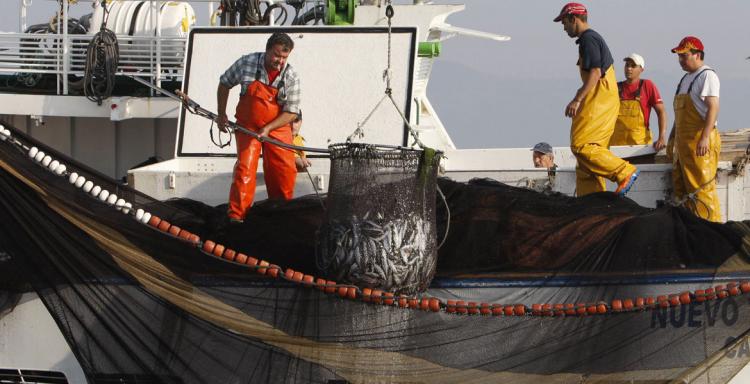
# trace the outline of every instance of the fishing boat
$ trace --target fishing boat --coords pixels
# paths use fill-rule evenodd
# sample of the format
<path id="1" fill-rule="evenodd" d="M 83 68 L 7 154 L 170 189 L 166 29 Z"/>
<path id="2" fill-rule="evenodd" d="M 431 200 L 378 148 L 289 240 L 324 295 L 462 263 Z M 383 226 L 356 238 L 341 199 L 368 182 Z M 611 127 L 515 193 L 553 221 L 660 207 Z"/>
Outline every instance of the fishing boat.
<path id="1" fill-rule="evenodd" d="M 745 164 L 743 155 L 720 163 L 718 185 L 726 224 L 709 223 L 667 203 L 670 165 L 654 163 L 655 154 L 647 147 L 614 147 L 619 156 L 640 159 L 641 178 L 626 200 L 609 193 L 574 199 L 574 158 L 567 148 L 556 148 L 557 174 L 532 168 L 528 148 L 457 150 L 427 97 L 427 84 L 443 38 L 460 34 L 505 41 L 508 37 L 448 25 L 446 18 L 464 6 L 423 4 L 397 5 L 355 1 L 263 3 L 268 15 L 263 25 L 241 26 L 244 10 L 223 8 L 221 27 L 195 27 L 192 8 L 184 2 L 114 1 L 106 25 L 116 33 L 120 57 L 110 96 L 84 95 L 86 50 L 106 12 L 96 3 L 86 33 L 68 18 L 64 5 L 55 31 L 0 34 L 4 54 L 0 66 L 8 84 L 0 95 L 3 124 L 0 147 L 1 273 L 0 299 L 0 380 L 43 383 L 178 382 L 647 382 L 742 382 L 750 356 L 748 309 L 750 230 L 745 221 Z M 309 152 L 312 166 L 298 176 L 295 201 L 258 203 L 243 226 L 227 226 L 221 219 L 234 161 L 233 148 L 213 145 L 226 139 L 200 111 L 214 111 L 217 76 L 241 54 L 263 49 L 267 37 L 279 30 L 296 39 L 292 63 L 305 81 L 303 134 L 312 150 L 352 139 L 412 153 L 416 141 L 443 154 L 431 182 L 440 191 L 427 206 L 436 219 L 431 236 L 440 241 L 436 277 L 425 292 L 403 292 L 343 282 L 319 269 L 315 237 L 336 198 L 336 158 L 326 153 Z M 372 187 L 385 202 L 404 197 L 375 182 Z M 191 103 L 162 96 L 172 88 L 190 96 Z M 550 181 L 546 194 L 523 188 Z M 298 25 L 281 24 L 283 13 L 293 13 Z M 364 213 L 351 223 L 375 222 Z M 380 237 L 389 223 L 376 223 Z"/>

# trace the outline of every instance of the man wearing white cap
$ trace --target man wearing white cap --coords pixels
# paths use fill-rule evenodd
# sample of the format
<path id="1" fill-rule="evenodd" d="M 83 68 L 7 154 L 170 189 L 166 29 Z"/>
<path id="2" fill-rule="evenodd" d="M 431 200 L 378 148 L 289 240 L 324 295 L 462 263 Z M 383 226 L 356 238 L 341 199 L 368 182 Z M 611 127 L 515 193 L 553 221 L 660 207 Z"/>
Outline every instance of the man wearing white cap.
<path id="1" fill-rule="evenodd" d="M 649 127 L 650 113 L 652 108 L 656 110 L 659 127 L 659 135 L 657 141 L 653 143 L 654 149 L 658 151 L 666 146 L 666 112 L 659 92 L 653 82 L 647 79 L 641 79 L 640 76 L 645 67 L 645 61 L 641 55 L 634 53 L 623 59 L 625 63 L 624 72 L 626 80 L 617 83 L 620 100 L 619 113 L 614 132 L 610 140 L 610 145 L 639 145 L 652 143 L 652 135 Z"/>

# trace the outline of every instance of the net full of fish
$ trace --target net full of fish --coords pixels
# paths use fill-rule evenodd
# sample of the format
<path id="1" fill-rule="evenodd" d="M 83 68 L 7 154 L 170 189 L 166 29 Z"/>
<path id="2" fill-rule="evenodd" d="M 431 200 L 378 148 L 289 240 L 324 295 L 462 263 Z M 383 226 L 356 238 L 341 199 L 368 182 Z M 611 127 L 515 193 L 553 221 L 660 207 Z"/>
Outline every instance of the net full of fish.
<path id="1" fill-rule="evenodd" d="M 374 214 L 368 212 L 362 217 L 353 216 L 348 220 L 332 220 L 321 228 L 320 238 L 325 239 L 321 254 L 317 259 L 319 269 L 330 272 L 336 281 L 359 284 L 388 291 L 414 292 L 421 281 L 428 281 L 435 269 L 435 258 L 431 256 L 431 251 L 434 247 L 434 240 L 430 238 L 430 224 L 419 215 L 413 214 L 387 220 L 380 213 Z"/>

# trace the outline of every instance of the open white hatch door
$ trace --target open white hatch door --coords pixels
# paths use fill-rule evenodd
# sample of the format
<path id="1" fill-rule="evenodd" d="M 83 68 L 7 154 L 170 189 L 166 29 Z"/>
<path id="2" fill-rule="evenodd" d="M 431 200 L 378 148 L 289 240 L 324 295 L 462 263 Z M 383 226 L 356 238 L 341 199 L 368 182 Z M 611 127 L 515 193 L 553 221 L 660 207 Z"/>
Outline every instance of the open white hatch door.
<path id="1" fill-rule="evenodd" d="M 247 28 L 195 28 L 190 34 L 183 90 L 195 101 L 208 110 L 216 111 L 216 90 L 220 75 L 241 56 L 251 52 L 264 51 L 266 41 L 273 32 L 281 31 L 289 34 L 294 41 L 295 47 L 288 60 L 301 77 L 303 122 L 301 133 L 306 139 L 307 146 L 324 148 L 333 143 L 343 142 L 367 116 L 383 96 L 386 88 L 383 73 L 387 66 L 388 32 L 384 27 L 294 27 L 265 28 L 251 27 Z M 412 27 L 400 27 L 392 29 L 391 62 L 392 75 L 391 86 L 394 99 L 406 116 L 410 118 L 416 51 L 417 28 Z M 182 110 L 180 114 L 176 151 L 176 157 L 235 156 L 234 139 L 232 145 L 222 149 L 212 143 L 209 134 L 212 122 Z M 385 100 L 364 126 L 365 138 L 355 140 L 379 144 L 406 145 L 406 126 L 391 103 Z M 229 97 L 227 113 L 232 121 L 239 94 L 239 87 L 233 87 Z M 222 140 L 228 140 L 227 134 L 222 134 Z"/>

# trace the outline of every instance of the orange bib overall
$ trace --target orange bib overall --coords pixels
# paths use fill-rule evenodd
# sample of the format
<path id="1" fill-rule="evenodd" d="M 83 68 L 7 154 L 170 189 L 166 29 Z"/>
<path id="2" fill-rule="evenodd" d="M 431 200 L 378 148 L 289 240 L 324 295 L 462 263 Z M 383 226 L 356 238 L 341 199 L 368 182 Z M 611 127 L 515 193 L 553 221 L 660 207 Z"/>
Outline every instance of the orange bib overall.
<path id="1" fill-rule="evenodd" d="M 640 80 L 639 86 L 636 92 L 634 100 L 622 100 L 623 92 L 621 83 L 618 83 L 618 90 L 620 97 L 620 101 L 619 114 L 616 123 L 614 132 L 610 140 L 610 146 L 651 144 L 652 138 L 650 129 L 646 126 L 643 112 L 640 100 L 643 80 Z"/>
<path id="2" fill-rule="evenodd" d="M 720 136 L 716 128 L 712 128 L 709 138 L 709 152 L 703 156 L 696 156 L 697 145 L 700 140 L 705 123 L 705 119 L 701 116 L 695 107 L 690 95 L 693 83 L 691 83 L 686 94 L 676 94 L 674 101 L 675 121 L 675 154 L 673 158 L 673 166 L 672 175 L 675 198 L 679 201 L 684 198 L 687 193 L 695 193 L 695 198 L 686 200 L 685 207 L 698 216 L 704 219 L 716 222 L 721 222 L 721 211 L 716 186 L 716 178 L 718 161 L 721 150 L 721 141 Z M 700 73 L 693 81 L 698 78 Z"/>
<path id="3" fill-rule="evenodd" d="M 294 152 L 268 143 L 262 143 L 256 139 L 241 132 L 235 132 L 237 151 L 237 160 L 234 168 L 233 179 L 230 190 L 228 216 L 235 219 L 244 219 L 246 213 L 253 203 L 256 184 L 257 168 L 260 155 L 263 154 L 263 169 L 268 198 L 288 200 L 292 198 L 297 173 L 295 165 L 295 157 Z M 258 72 L 255 81 L 249 84 L 237 105 L 235 117 L 239 125 L 256 132 L 279 116 L 281 112 L 281 107 L 277 101 L 278 89 L 260 82 Z M 290 124 L 271 131 L 269 137 L 288 144 L 292 144 L 292 133 Z M 283 79 L 284 73 L 280 73 L 281 81 L 279 88 L 283 88 Z"/>

